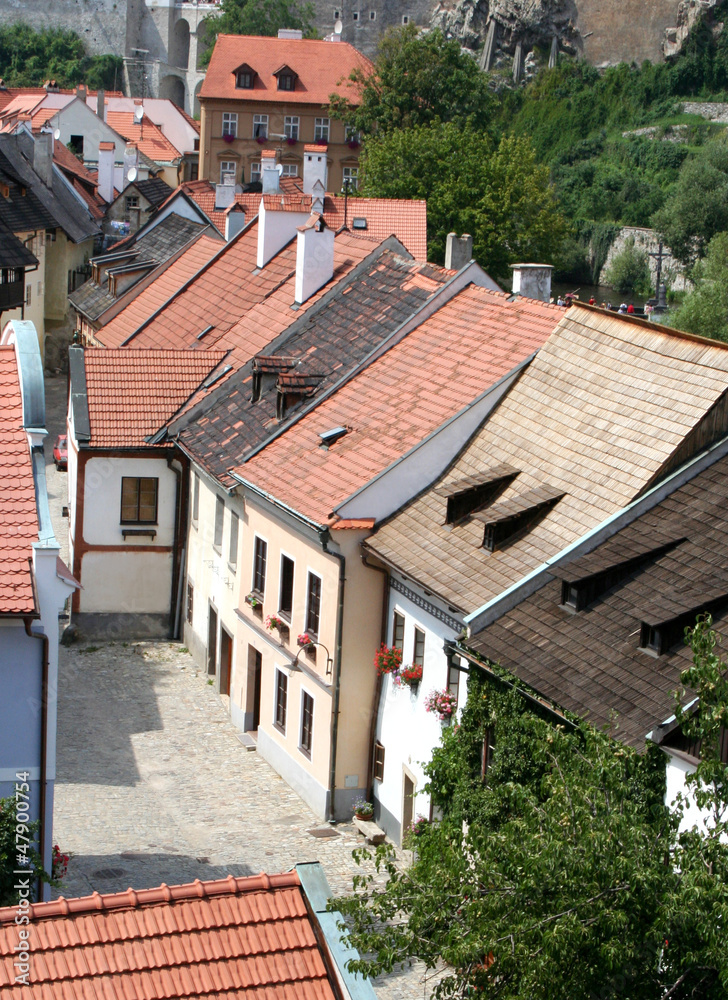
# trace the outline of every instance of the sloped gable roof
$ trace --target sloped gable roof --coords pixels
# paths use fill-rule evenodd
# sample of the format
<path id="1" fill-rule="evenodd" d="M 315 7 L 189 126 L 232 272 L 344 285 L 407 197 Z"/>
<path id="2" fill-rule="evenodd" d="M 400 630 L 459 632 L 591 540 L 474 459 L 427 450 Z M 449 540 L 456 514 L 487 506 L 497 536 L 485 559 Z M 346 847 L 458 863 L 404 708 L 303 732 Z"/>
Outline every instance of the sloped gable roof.
<path id="1" fill-rule="evenodd" d="M 728 388 L 728 346 L 584 306 L 572 306 L 532 363 L 448 470 L 432 487 L 383 524 L 367 542 L 374 552 L 459 608 L 471 613 L 605 518 L 631 501 L 659 474 L 684 439 Z M 444 526 L 444 500 L 434 489 L 453 479 L 479 474 L 484 468 L 502 462 L 521 471 L 497 499 L 501 501 L 548 484 L 566 494 L 533 528 L 492 553 L 483 546 L 483 524 L 473 519 L 458 526 Z"/>

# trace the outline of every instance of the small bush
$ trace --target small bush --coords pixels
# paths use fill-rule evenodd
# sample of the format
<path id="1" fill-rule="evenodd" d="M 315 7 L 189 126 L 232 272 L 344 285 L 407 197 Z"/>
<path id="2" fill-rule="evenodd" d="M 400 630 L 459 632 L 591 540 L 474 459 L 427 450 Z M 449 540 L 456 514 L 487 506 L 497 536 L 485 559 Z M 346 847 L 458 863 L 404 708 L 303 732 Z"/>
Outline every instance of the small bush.
<path id="1" fill-rule="evenodd" d="M 634 237 L 630 237 L 625 242 L 623 249 L 615 255 L 610 265 L 604 273 L 604 281 L 621 294 L 649 292 L 651 280 L 647 252 L 636 246 Z"/>

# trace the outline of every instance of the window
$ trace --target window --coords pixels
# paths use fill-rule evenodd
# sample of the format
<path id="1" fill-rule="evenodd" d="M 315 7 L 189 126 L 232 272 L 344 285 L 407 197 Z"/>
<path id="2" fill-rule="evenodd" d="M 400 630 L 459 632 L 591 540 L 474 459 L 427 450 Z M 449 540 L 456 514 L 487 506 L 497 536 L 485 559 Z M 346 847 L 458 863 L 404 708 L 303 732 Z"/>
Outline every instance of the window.
<path id="1" fill-rule="evenodd" d="M 487 727 L 481 748 L 481 780 L 486 781 L 488 772 L 492 763 L 493 752 L 495 747 L 495 735 L 493 727 Z"/>
<path id="2" fill-rule="evenodd" d="M 260 114 L 255 114 L 253 121 L 253 138 L 267 138 L 268 132 L 268 115 Z"/>
<path id="3" fill-rule="evenodd" d="M 308 577 L 307 596 L 306 627 L 306 632 L 311 633 L 317 637 L 319 633 L 321 602 L 321 578 L 309 571 Z"/>
<path id="4" fill-rule="evenodd" d="M 216 503 L 214 529 L 214 537 L 213 546 L 219 553 L 222 545 L 223 533 L 224 514 L 225 506 L 224 501 L 221 497 L 217 496 Z"/>
<path id="5" fill-rule="evenodd" d="M 298 164 L 282 164 L 282 177 L 298 177 Z"/>
<path id="6" fill-rule="evenodd" d="M 253 591 L 263 596 L 265 590 L 267 555 L 267 542 L 256 536 L 254 550 L 254 560 Z"/>
<path id="7" fill-rule="evenodd" d="M 286 674 L 277 669 L 276 674 L 275 720 L 274 718 L 274 724 L 281 732 L 285 734 L 287 709 L 287 694 L 288 678 Z"/>
<path id="8" fill-rule="evenodd" d="M 334 20 L 339 20 L 341 16 L 341 14 L 340 10 L 334 10 Z"/>
<path id="9" fill-rule="evenodd" d="M 352 126 L 345 126 L 345 142 L 350 143 L 360 143 L 360 134 L 358 130 Z"/>
<path id="10" fill-rule="evenodd" d="M 358 186 L 358 167 L 343 167 L 343 188 L 346 188 L 348 182 L 349 190 L 357 190 Z"/>
<path id="11" fill-rule="evenodd" d="M 83 135 L 71 135 L 69 145 L 70 149 L 75 155 L 80 157 L 83 156 L 84 139 Z"/>
<path id="12" fill-rule="evenodd" d="M 250 163 L 250 183 L 260 183 L 261 179 L 262 169 L 260 162 Z"/>
<path id="13" fill-rule="evenodd" d="M 223 124 L 222 129 L 223 135 L 229 135 L 237 138 L 238 117 L 238 113 L 223 112 Z"/>
<path id="14" fill-rule="evenodd" d="M 409 16 L 407 15 L 403 15 L 402 18 L 402 24 L 406 26 L 409 22 Z"/>
<path id="15" fill-rule="evenodd" d="M 372 21 L 376 20 L 376 12 L 374 11 L 370 11 L 369 15 L 369 19 Z"/>
<path id="16" fill-rule="evenodd" d="M 299 136 L 300 118 L 297 116 L 285 116 L 284 121 L 284 133 L 286 138 L 289 139 L 298 140 Z"/>
<path id="17" fill-rule="evenodd" d="M 279 611 L 290 619 L 292 613 L 293 599 L 294 571 L 294 561 L 283 554 L 281 558 L 280 583 Z"/>
<path id="18" fill-rule="evenodd" d="M 315 118 L 315 127 L 314 142 L 329 142 L 329 132 L 330 122 L 329 118 Z"/>
<path id="19" fill-rule="evenodd" d="M 25 302 L 26 306 L 30 306 L 32 297 L 32 287 L 30 283 L 26 287 L 26 293 Z"/>
<path id="20" fill-rule="evenodd" d="M 282 73 L 278 75 L 278 91 L 293 91 L 295 84 L 295 75 L 288 73 Z"/>
<path id="21" fill-rule="evenodd" d="M 121 508 L 121 523 L 155 524 L 157 520 L 157 510 L 158 478 L 148 478 L 122 477 Z"/>
<path id="22" fill-rule="evenodd" d="M 381 743 L 377 741 L 374 746 L 373 765 L 373 774 L 374 780 L 383 781 L 384 777 L 385 747 Z"/>
<path id="23" fill-rule="evenodd" d="M 133 209 L 139 209 L 139 196 L 125 196 L 125 209 L 127 212 Z"/>
<path id="24" fill-rule="evenodd" d="M 186 608 L 186 621 L 192 626 L 193 615 L 194 593 L 194 588 L 191 582 L 187 581 Z"/>
<path id="25" fill-rule="evenodd" d="M 231 511 L 230 518 L 230 529 L 229 552 L 228 562 L 231 568 L 235 568 L 237 564 L 239 525 L 239 519 L 238 515 Z"/>
<path id="26" fill-rule="evenodd" d="M 224 185 L 227 176 L 232 175 L 233 182 L 235 182 L 237 175 L 237 165 L 235 161 L 221 161 L 220 166 L 220 183 Z"/>
<path id="27" fill-rule="evenodd" d="M 393 624 L 392 643 L 393 647 L 402 650 L 404 645 L 404 641 L 405 619 L 403 615 L 395 611 L 393 617 Z"/>
<path id="28" fill-rule="evenodd" d="M 239 89 L 253 89 L 255 73 L 248 66 L 236 72 L 236 87 Z"/>
<path id="29" fill-rule="evenodd" d="M 193 488 L 192 511 L 192 519 L 193 523 L 197 524 L 199 517 L 199 505 L 200 483 L 199 475 L 193 472 Z"/>
<path id="30" fill-rule="evenodd" d="M 448 682 L 447 689 L 457 699 L 459 691 L 460 675 L 460 661 L 459 657 L 453 656 L 448 669 Z"/>
<path id="31" fill-rule="evenodd" d="M 414 644 L 413 663 L 422 666 L 424 663 L 425 641 L 425 633 L 416 627 L 414 633 Z"/>
<path id="32" fill-rule="evenodd" d="M 304 691 L 302 695 L 301 725 L 300 738 L 300 749 L 310 760 L 312 745 L 313 720 L 314 708 L 314 701 L 313 697 Z"/>
<path id="33" fill-rule="evenodd" d="M 358 22 L 360 18 L 360 16 L 359 12 L 353 12 L 352 17 L 354 22 Z"/>

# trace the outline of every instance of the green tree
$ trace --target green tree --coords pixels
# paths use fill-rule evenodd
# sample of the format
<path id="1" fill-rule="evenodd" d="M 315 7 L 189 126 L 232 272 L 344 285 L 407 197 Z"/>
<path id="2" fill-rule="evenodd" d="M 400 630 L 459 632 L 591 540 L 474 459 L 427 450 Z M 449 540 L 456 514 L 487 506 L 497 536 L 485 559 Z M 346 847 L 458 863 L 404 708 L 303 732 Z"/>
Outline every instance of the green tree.
<path id="1" fill-rule="evenodd" d="M 44 882 L 56 885 L 42 867 L 41 858 L 33 841 L 39 831 L 39 822 L 35 821 L 24 825 L 28 828 L 16 831 L 16 802 L 13 797 L 0 799 L 0 906 L 8 906 L 15 905 L 19 898 L 16 886 L 18 882 L 17 870 L 21 867 L 18 863 L 18 832 L 31 840 L 27 851 L 21 856 L 26 859 L 28 869 Z"/>
<path id="2" fill-rule="evenodd" d="M 488 77 L 482 73 L 473 58 L 463 53 L 457 40 L 446 40 L 438 29 L 421 35 L 414 24 L 386 31 L 380 42 L 373 69 L 370 73 L 354 70 L 349 80 L 350 95 L 331 95 L 331 115 L 341 119 L 366 136 L 398 129 L 407 129 L 434 122 L 469 121 L 474 127 L 485 130 L 492 126 L 496 100 L 488 85 Z"/>
<path id="3" fill-rule="evenodd" d="M 634 292 L 645 293 L 650 290 L 651 280 L 647 252 L 636 245 L 634 237 L 630 237 L 625 240 L 622 250 L 615 254 L 611 263 L 604 273 L 603 280 L 621 294 L 630 294 Z"/>
<path id="4" fill-rule="evenodd" d="M 690 265 L 704 256 L 710 241 L 718 232 L 728 230 L 728 144 L 723 136 L 706 144 L 695 157 L 684 164 L 675 187 L 663 206 L 653 217 L 653 224 L 678 261 L 684 265 Z"/>
<path id="5" fill-rule="evenodd" d="M 314 25 L 315 10 L 312 2 L 299 2 L 299 0 L 222 0 L 220 7 L 220 16 L 209 22 L 207 38 L 212 42 L 204 57 L 205 65 L 209 62 L 217 35 L 221 33 L 228 34 L 267 36 L 275 37 L 281 28 L 298 29 L 303 31 L 304 37 L 311 38 L 317 37 Z"/>
<path id="6" fill-rule="evenodd" d="M 708 246 L 705 259 L 697 263 L 690 273 L 695 287 L 687 294 L 679 307 L 670 314 L 670 325 L 685 331 L 728 342 L 728 297 L 725 292 L 728 285 L 728 233 L 724 232 L 713 237 Z"/>
<path id="7" fill-rule="evenodd" d="M 498 144 L 472 125 L 438 121 L 369 138 L 361 158 L 362 194 L 374 197 L 427 199 L 428 207 L 428 259 L 443 263 L 447 232 L 470 233 L 474 241 L 474 256 L 494 278 L 509 278 L 508 264 L 521 260 L 548 261 L 558 253 L 568 230 L 549 183 L 547 169 L 538 166 L 527 139 L 503 138 Z"/>
<path id="8" fill-rule="evenodd" d="M 70 88 L 85 81 L 94 88 L 101 86 L 110 89 L 121 86 L 123 60 L 115 56 L 89 56 L 80 37 L 71 30 L 53 28 L 38 32 L 26 24 L 17 24 L 0 27 L 0 73 L 6 85 L 12 87 L 41 86 L 47 79 L 54 79 L 61 88 Z"/>
<path id="9" fill-rule="evenodd" d="M 628 997 L 632 1000 L 719 1000 L 728 988 L 728 951 L 724 931 L 728 917 L 727 845 L 719 840 L 726 826 L 719 826 L 708 840 L 696 832 L 678 834 L 680 814 L 665 807 L 664 755 L 652 745 L 641 755 L 586 726 L 557 726 L 535 714 L 518 690 L 508 691 L 471 672 L 466 706 L 460 725 L 447 730 L 427 769 L 433 801 L 443 813 L 442 821 L 420 827 L 408 844 L 416 849 L 409 867 L 396 865 L 392 848 L 378 848 L 375 873 L 356 877 L 354 895 L 334 902 L 345 916 L 352 943 L 364 957 L 351 967 L 371 976 L 417 958 L 433 969 L 442 959 L 450 968 L 434 993 L 440 997 L 480 996 L 501 1000 Z M 715 681 L 720 670 L 696 646 L 695 672 L 685 679 L 697 693 L 716 692 L 708 699 L 710 732 L 726 717 L 728 692 Z M 708 799 L 726 808 L 725 772 L 712 759 Z M 485 782 L 483 778 L 484 743 L 491 748 Z"/>

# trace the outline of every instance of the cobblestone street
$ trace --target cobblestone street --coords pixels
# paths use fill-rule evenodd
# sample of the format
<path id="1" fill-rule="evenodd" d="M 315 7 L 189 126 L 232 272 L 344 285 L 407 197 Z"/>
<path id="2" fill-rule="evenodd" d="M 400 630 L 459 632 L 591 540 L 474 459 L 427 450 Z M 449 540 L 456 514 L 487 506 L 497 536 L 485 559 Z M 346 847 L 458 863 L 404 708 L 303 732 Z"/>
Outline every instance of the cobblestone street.
<path id="1" fill-rule="evenodd" d="M 316 837 L 310 831 L 335 832 L 316 819 L 303 802 L 255 752 L 246 752 L 221 702 L 187 652 L 176 643 L 139 643 L 70 647 L 61 650 L 59 693 L 58 752 L 54 839 L 72 857 L 62 894 L 72 896 L 185 882 L 224 876 L 286 871 L 298 862 L 320 860 L 335 893 L 346 893 L 357 868 L 351 856 L 353 847 L 364 844 L 351 824 L 337 825 L 334 836 Z M 419 971 L 409 970 L 377 980 L 374 987 L 381 1000 L 402 1000 L 429 995 Z"/>

